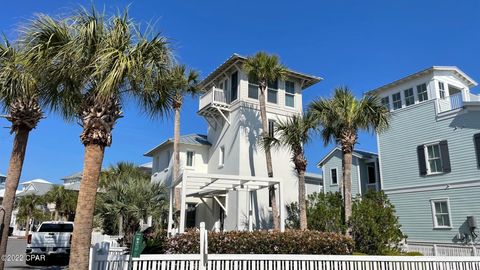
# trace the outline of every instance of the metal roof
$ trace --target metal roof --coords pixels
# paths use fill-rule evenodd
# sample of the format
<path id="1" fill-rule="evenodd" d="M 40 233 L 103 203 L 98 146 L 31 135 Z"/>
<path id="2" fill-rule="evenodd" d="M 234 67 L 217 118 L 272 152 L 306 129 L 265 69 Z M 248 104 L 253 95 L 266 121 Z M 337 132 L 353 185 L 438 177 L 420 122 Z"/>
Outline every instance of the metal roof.
<path id="1" fill-rule="evenodd" d="M 211 81 L 221 74 L 228 68 L 232 65 L 237 62 L 243 62 L 248 59 L 246 57 L 235 53 L 218 67 L 199 83 L 200 88 L 204 87 Z M 302 90 L 303 89 L 307 88 L 320 81 L 324 79 L 323 78 L 303 73 L 289 69 L 287 69 L 288 75 L 294 77 L 299 78 L 305 80 L 305 82 L 302 86 Z"/>
<path id="2" fill-rule="evenodd" d="M 207 135 L 199 134 L 187 134 L 189 135 L 184 135 L 180 137 L 180 144 L 195 145 L 204 145 L 211 146 L 211 144 L 207 139 Z M 165 145 L 171 143 L 173 143 L 173 138 L 170 138 L 158 145 L 153 148 L 145 153 L 144 156 L 152 156 L 153 152 L 154 152 Z"/>
<path id="3" fill-rule="evenodd" d="M 434 71 L 451 71 L 453 72 L 467 83 L 471 87 L 477 86 L 477 82 L 475 81 L 456 66 L 433 66 L 428 68 L 427 68 L 418 72 L 414 73 L 400 79 L 394 81 L 372 90 L 368 91 L 367 94 L 371 93 L 376 92 L 382 91 L 414 79 L 433 72 Z"/>
<path id="4" fill-rule="evenodd" d="M 363 159 L 377 158 L 378 156 L 378 154 L 371 152 L 363 150 L 354 150 L 353 152 L 353 156 Z M 323 158 L 317 163 L 317 167 L 321 167 L 336 151 L 341 151 L 341 148 L 337 146 L 333 149 Z"/>
<path id="5" fill-rule="evenodd" d="M 75 173 L 71 175 L 65 177 L 60 180 L 68 180 L 73 179 L 82 178 L 83 174 L 83 172 L 81 171 L 76 173 Z"/>

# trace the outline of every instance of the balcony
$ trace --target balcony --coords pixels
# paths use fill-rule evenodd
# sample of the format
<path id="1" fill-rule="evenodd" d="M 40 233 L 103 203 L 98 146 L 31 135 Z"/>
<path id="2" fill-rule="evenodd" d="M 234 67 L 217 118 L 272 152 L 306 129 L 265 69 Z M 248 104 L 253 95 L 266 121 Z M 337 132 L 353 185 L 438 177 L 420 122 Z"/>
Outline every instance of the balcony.
<path id="1" fill-rule="evenodd" d="M 209 119 L 217 122 L 216 117 L 220 116 L 224 118 L 226 122 L 230 123 L 229 121 L 228 114 L 230 110 L 230 105 L 228 100 L 223 89 L 213 87 L 201 96 L 199 100 L 199 109 L 198 114 L 205 117 L 210 124 Z"/>
<path id="2" fill-rule="evenodd" d="M 442 113 L 452 111 L 463 108 L 467 106 L 480 106 L 480 96 L 474 94 L 468 93 L 464 93 L 460 92 L 437 100 L 437 107 L 438 113 Z"/>

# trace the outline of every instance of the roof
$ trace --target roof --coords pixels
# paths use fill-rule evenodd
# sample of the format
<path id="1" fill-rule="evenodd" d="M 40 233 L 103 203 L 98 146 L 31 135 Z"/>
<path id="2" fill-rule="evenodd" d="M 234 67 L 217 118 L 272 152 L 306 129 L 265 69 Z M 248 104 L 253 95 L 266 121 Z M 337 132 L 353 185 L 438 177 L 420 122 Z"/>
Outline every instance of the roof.
<path id="1" fill-rule="evenodd" d="M 184 135 L 180 137 L 180 144 L 195 145 L 206 145 L 211 146 L 211 144 L 207 139 L 207 135 L 197 134 L 187 134 L 189 135 Z M 170 138 L 158 145 L 153 148 L 145 153 L 144 156 L 152 156 L 153 152 L 154 152 L 160 148 L 170 143 L 173 143 L 173 138 Z"/>
<path id="2" fill-rule="evenodd" d="M 367 93 L 378 92 L 398 85 L 417 78 L 426 75 L 435 71 L 451 71 L 453 72 L 467 83 L 471 87 L 477 86 L 477 82 L 475 81 L 456 66 L 433 66 L 428 68 L 412 74 L 382 86 L 367 92 Z"/>
<path id="3" fill-rule="evenodd" d="M 221 74 L 228 68 L 233 64 L 237 62 L 244 62 L 248 58 L 235 53 L 218 67 L 199 83 L 200 88 L 204 87 L 211 81 Z M 289 69 L 287 69 L 289 76 L 295 77 L 301 79 L 305 81 L 303 85 L 302 84 L 302 89 L 308 88 L 314 84 L 318 83 L 319 81 L 323 80 L 323 78 L 299 72 Z"/>
<path id="4" fill-rule="evenodd" d="M 20 183 L 23 185 L 27 185 L 33 183 L 51 184 L 54 184 L 46 180 L 42 179 L 34 179 L 29 181 L 24 182 Z"/>
<path id="5" fill-rule="evenodd" d="M 0 172 L 0 177 L 6 178 L 6 175 L 5 175 L 1 173 Z"/>
<path id="6" fill-rule="evenodd" d="M 320 174 L 315 173 L 307 172 L 305 173 L 305 177 L 309 177 L 308 178 L 321 180 L 324 177 Z"/>
<path id="7" fill-rule="evenodd" d="M 369 159 L 378 157 L 378 154 L 376 153 L 363 150 L 354 150 L 353 152 L 353 156 L 363 159 Z M 341 151 L 341 148 L 337 146 L 338 147 L 333 148 L 324 158 L 317 163 L 317 167 L 321 167 L 336 151 Z"/>
<path id="8" fill-rule="evenodd" d="M 149 162 L 142 164 L 137 167 L 143 168 L 152 169 L 153 163 L 154 162 Z"/>
<path id="9" fill-rule="evenodd" d="M 73 179 L 82 178 L 83 174 L 83 172 L 81 171 L 76 173 L 75 173 L 71 175 L 65 177 L 60 180 L 68 180 Z"/>

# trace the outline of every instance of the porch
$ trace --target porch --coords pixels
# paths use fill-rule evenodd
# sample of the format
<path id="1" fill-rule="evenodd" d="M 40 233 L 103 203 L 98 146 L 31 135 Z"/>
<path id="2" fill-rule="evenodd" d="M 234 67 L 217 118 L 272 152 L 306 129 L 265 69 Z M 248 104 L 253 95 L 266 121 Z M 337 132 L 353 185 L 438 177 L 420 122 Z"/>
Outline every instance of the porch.
<path id="1" fill-rule="evenodd" d="M 253 231 L 254 225 L 253 209 L 255 208 L 254 192 L 274 186 L 277 190 L 280 225 L 280 230 L 283 232 L 285 228 L 285 211 L 282 181 L 277 178 L 258 177 L 216 174 L 202 174 L 185 171 L 177 180 L 173 182 L 169 188 L 169 205 L 168 228 L 168 234 L 171 235 L 177 232 L 182 234 L 185 230 L 187 222 L 187 198 L 197 198 L 206 205 L 205 199 L 210 199 L 222 209 L 225 216 L 233 215 L 238 213 L 228 213 L 234 209 L 234 211 L 242 211 L 239 207 L 236 208 L 228 207 L 229 200 L 227 194 L 231 191 L 243 191 L 247 193 L 245 204 L 249 206 L 246 210 L 247 214 L 248 231 Z M 173 212 L 174 204 L 174 194 L 177 187 L 181 188 L 180 205 L 180 215 L 178 228 L 174 228 Z M 205 222 L 206 216 L 200 216 L 200 222 Z M 237 224 L 233 227 L 239 228 L 239 221 L 234 219 Z M 209 217 L 213 216 L 213 211 L 211 211 Z"/>

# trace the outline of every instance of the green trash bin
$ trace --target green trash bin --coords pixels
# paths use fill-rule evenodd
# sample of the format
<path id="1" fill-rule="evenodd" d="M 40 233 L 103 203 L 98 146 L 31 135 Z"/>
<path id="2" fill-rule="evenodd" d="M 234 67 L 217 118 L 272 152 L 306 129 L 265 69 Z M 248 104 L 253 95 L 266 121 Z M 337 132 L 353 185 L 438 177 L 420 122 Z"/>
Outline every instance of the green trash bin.
<path id="1" fill-rule="evenodd" d="M 140 256 L 142 252 L 146 246 L 145 239 L 144 241 L 143 233 L 139 232 L 136 232 L 133 239 L 132 244 L 131 253 L 132 257 L 136 258 L 140 257 Z"/>

